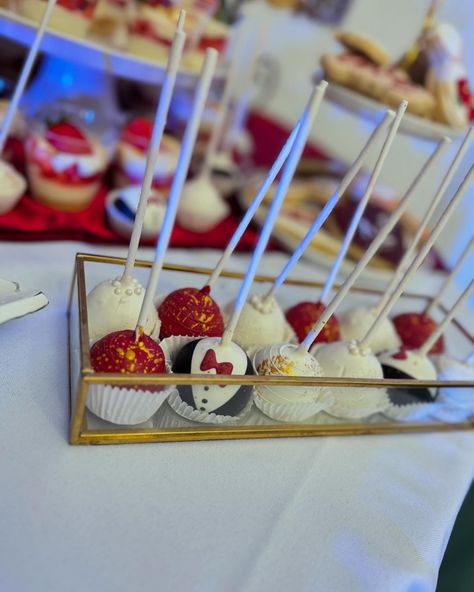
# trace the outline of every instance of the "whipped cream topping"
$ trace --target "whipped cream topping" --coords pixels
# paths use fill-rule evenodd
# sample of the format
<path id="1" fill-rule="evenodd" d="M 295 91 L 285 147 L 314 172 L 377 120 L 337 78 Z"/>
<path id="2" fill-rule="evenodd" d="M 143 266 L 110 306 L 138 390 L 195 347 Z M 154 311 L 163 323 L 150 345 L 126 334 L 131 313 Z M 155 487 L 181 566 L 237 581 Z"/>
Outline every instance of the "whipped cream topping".
<path id="1" fill-rule="evenodd" d="M 92 151 L 92 154 L 73 154 L 59 151 L 53 146 L 42 136 L 38 134 L 32 134 L 29 139 L 34 151 L 43 157 L 47 157 L 52 167 L 57 173 L 61 173 L 72 166 L 76 166 L 80 176 L 87 177 L 102 173 L 106 167 L 110 157 L 109 152 L 97 139 L 88 136 L 88 141 Z"/>

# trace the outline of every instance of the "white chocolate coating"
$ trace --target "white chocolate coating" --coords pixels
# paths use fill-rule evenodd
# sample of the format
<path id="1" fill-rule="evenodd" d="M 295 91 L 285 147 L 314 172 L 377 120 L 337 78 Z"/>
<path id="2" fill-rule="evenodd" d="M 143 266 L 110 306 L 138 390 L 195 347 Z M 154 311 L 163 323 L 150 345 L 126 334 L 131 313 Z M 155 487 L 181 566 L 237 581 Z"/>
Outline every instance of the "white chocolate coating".
<path id="1" fill-rule="evenodd" d="M 377 379 L 383 379 L 383 371 L 380 363 L 370 349 L 361 349 L 356 341 L 342 341 L 338 342 L 320 344 L 311 350 L 320 364 L 325 375 L 329 377 L 337 377 Z M 367 388 L 333 387 L 331 391 L 335 397 L 335 402 L 327 411 L 333 415 L 344 418 L 362 418 L 381 411 L 387 407 L 389 402 L 385 389 L 377 388 Z"/>
<path id="2" fill-rule="evenodd" d="M 207 176 L 200 175 L 185 184 L 182 194 L 177 214 L 177 221 L 183 228 L 197 232 L 206 232 L 212 229 L 228 215 L 229 211 L 229 205 L 225 202 Z"/>
<path id="3" fill-rule="evenodd" d="M 199 341 L 193 353 L 191 364 L 191 374 L 208 374 L 215 375 L 217 373 L 215 368 L 202 369 L 201 365 L 206 354 L 211 349 L 215 354 L 217 363 L 227 362 L 232 364 L 232 374 L 237 375 L 245 375 L 247 369 L 248 359 L 246 354 L 236 343 L 231 342 L 227 345 L 221 345 L 221 337 L 208 337 Z M 210 413 L 218 409 L 230 400 L 240 389 L 241 385 L 238 384 L 234 385 L 215 385 L 211 386 L 201 385 L 192 385 L 192 391 L 196 409 Z"/>
<path id="4" fill-rule="evenodd" d="M 139 181 L 143 178 L 145 172 L 147 156 L 147 151 L 141 151 L 131 144 L 122 140 L 117 147 L 117 154 L 116 158 L 119 165 L 128 176 Z M 176 169 L 179 153 L 179 143 L 173 138 L 169 136 L 164 136 L 161 145 L 154 171 L 154 178 L 160 179 L 172 177 Z"/>
<path id="5" fill-rule="evenodd" d="M 359 306 L 350 309 L 338 315 L 342 338 L 344 341 L 361 340 L 376 319 L 375 308 Z M 394 349 L 400 346 L 401 342 L 392 322 L 389 318 L 386 318 L 375 333 L 369 344 L 371 349 L 375 354 L 385 350 Z"/>
<path id="6" fill-rule="evenodd" d="M 283 311 L 276 300 L 272 298 L 269 302 L 264 302 L 261 296 L 253 295 L 248 299 L 243 308 L 233 338 L 240 346 L 247 350 L 254 348 L 283 342 L 287 336 L 287 323 Z M 233 305 L 229 305 L 226 310 L 232 310 Z"/>
<path id="7" fill-rule="evenodd" d="M 119 279 L 104 281 L 97 285 L 87 296 L 88 319 L 90 341 L 93 343 L 106 335 L 115 331 L 127 329 L 134 330 L 137 323 L 145 292 L 144 287 L 133 277 L 130 282 L 125 284 Z M 153 307 L 148 316 L 144 328 L 145 334 L 154 337 L 158 335 L 160 325 L 156 309 Z"/>
<path id="8" fill-rule="evenodd" d="M 307 352 L 299 352 L 299 345 L 281 343 L 260 349 L 254 354 L 252 362 L 255 372 L 260 375 L 315 377 L 320 377 L 324 375 L 320 365 L 314 357 Z M 277 405 L 286 404 L 315 403 L 321 394 L 322 389 L 318 387 L 304 386 L 300 387 L 290 386 L 279 387 L 275 386 L 258 387 L 258 395 L 267 402 Z"/>

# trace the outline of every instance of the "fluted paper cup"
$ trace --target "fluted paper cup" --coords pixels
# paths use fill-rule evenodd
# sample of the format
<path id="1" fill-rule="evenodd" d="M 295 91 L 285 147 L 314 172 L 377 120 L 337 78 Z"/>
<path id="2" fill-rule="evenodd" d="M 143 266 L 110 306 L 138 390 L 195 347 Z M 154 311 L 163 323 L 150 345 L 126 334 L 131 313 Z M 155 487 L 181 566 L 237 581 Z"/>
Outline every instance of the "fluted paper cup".
<path id="1" fill-rule="evenodd" d="M 175 387 L 171 386 L 155 392 L 148 390 L 133 389 L 129 388 L 110 385 L 98 385 L 94 384 L 89 386 L 89 394 L 86 405 L 89 410 L 102 419 L 118 425 L 136 425 L 147 421 L 155 414 L 171 393 L 175 392 Z"/>
<path id="2" fill-rule="evenodd" d="M 190 421 L 205 424 L 233 424 L 237 423 L 248 415 L 253 403 L 253 397 L 250 398 L 247 404 L 240 414 L 236 416 L 220 415 L 213 413 L 209 413 L 195 409 L 182 400 L 177 391 L 176 391 L 168 398 L 168 403 L 175 412 L 182 417 Z"/>
<path id="3" fill-rule="evenodd" d="M 289 404 L 270 402 L 265 396 L 265 389 L 270 389 L 270 387 L 259 387 L 255 389 L 255 404 L 261 412 L 272 419 L 283 422 L 297 422 L 306 420 L 327 409 L 333 402 L 334 398 L 328 390 L 321 389 L 317 397 L 313 402 L 301 403 L 301 402 Z"/>

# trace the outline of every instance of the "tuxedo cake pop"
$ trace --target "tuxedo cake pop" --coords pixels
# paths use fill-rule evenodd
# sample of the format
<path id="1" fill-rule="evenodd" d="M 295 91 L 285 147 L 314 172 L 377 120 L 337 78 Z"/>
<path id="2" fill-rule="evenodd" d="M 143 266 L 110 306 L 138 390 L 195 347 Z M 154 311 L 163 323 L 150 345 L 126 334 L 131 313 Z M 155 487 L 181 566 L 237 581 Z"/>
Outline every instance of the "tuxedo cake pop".
<path id="1" fill-rule="evenodd" d="M 178 353 L 173 364 L 173 372 L 183 374 L 252 375 L 253 373 L 251 362 L 245 352 L 234 341 L 224 345 L 220 337 L 205 337 L 186 344 Z M 218 415 L 231 416 L 237 416 L 244 410 L 252 395 L 252 385 L 226 384 L 228 385 L 181 385 L 177 387 L 181 399 L 194 409 Z"/>

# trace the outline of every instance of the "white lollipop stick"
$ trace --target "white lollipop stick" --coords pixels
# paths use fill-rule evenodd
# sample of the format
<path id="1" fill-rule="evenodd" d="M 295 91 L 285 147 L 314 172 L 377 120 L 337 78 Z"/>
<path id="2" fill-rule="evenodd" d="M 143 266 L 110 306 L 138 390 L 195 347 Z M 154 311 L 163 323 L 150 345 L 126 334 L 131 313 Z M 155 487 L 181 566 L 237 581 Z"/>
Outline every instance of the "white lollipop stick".
<path id="1" fill-rule="evenodd" d="M 218 150 L 222 136 L 231 96 L 236 78 L 238 63 L 244 39 L 242 27 L 237 30 L 237 38 L 233 58 L 230 64 L 223 93 L 217 110 L 216 121 L 212 129 L 210 138 L 206 150 L 201 172 L 201 176 L 209 175 L 212 167 L 212 163 Z"/>
<path id="2" fill-rule="evenodd" d="M 301 344 L 300 349 L 308 351 L 317 336 L 343 300 L 368 263 L 386 239 L 415 195 L 415 191 L 422 180 L 428 173 L 436 162 L 445 146 L 445 142 L 443 140 L 437 147 L 428 160 L 424 165 L 395 209 L 354 268 L 350 274 L 343 283 L 309 333 Z"/>
<path id="3" fill-rule="evenodd" d="M 0 132 L 0 154 L 3 153 L 4 146 L 7 138 L 19 103 L 38 53 L 42 39 L 56 3 L 56 0 L 48 0 L 47 4 L 26 59 L 23 66 L 12 97 L 8 106 L 4 119 L 2 128 Z"/>
<path id="4" fill-rule="evenodd" d="M 323 80 L 318 86 L 314 88 L 309 102 L 298 130 L 297 136 L 283 169 L 281 178 L 264 224 L 249 266 L 239 291 L 230 320 L 227 325 L 222 338 L 222 344 L 227 346 L 231 341 L 242 310 L 245 303 L 259 263 L 267 244 L 280 209 L 293 177 L 311 129 L 314 119 L 322 101 L 323 96 L 327 87 L 327 82 Z"/>
<path id="5" fill-rule="evenodd" d="M 425 342 L 418 350 L 419 355 L 426 356 L 437 340 L 443 333 L 448 325 L 466 301 L 467 299 L 474 290 L 474 279 L 470 283 L 462 293 L 456 302 L 440 324 L 436 328 L 431 334 Z"/>
<path id="6" fill-rule="evenodd" d="M 268 26 L 262 22 L 263 28 L 260 26 L 256 33 L 257 37 L 250 64 L 248 64 L 248 74 L 243 84 L 243 88 L 236 101 L 229 127 L 224 135 L 223 142 L 223 151 L 229 153 L 232 149 L 238 135 L 244 127 L 246 118 L 248 112 L 258 65 L 258 61 L 261 57 L 263 48 L 266 43 L 268 35 Z"/>
<path id="7" fill-rule="evenodd" d="M 376 317 L 384 307 L 413 258 L 416 248 L 420 241 L 427 226 L 429 221 L 434 213 L 451 181 L 469 146 L 474 130 L 472 127 L 466 135 L 441 184 L 427 211 L 424 215 L 422 220 L 412 240 L 393 275 L 392 279 L 376 307 L 375 312 Z"/>
<path id="8" fill-rule="evenodd" d="M 336 278 L 353 238 L 373 191 L 391 147 L 408 104 L 408 101 L 402 101 L 397 110 L 396 116 L 391 126 L 368 183 L 364 194 L 358 204 L 331 269 L 321 292 L 320 301 L 325 304 L 331 291 Z"/>
<path id="9" fill-rule="evenodd" d="M 195 93 L 191 113 L 183 137 L 176 170 L 170 190 L 163 222 L 155 251 L 155 256 L 136 328 L 137 337 L 142 331 L 149 311 L 153 305 L 153 301 L 159 277 L 170 238 L 175 219 L 180 197 L 187 175 L 203 111 L 217 63 L 218 51 L 209 48 L 206 52 L 197 87 Z"/>
<path id="10" fill-rule="evenodd" d="M 406 285 L 412 278 L 436 241 L 448 220 L 469 186 L 474 172 L 474 165 L 472 165 L 457 191 L 446 207 L 430 234 L 404 275 L 388 301 L 363 338 L 360 342 L 362 347 L 367 347 L 372 336 L 379 326 L 388 315 L 398 300 L 404 290 Z"/>
<path id="11" fill-rule="evenodd" d="M 122 282 L 126 282 L 132 279 L 134 265 L 136 258 L 149 196 L 152 186 L 154 174 L 168 113 L 186 37 L 183 27 L 186 13 L 181 9 L 179 16 L 176 30 L 168 59 L 167 69 L 158 104 L 151 137 L 139 199 L 128 250 Z"/>
<path id="12" fill-rule="evenodd" d="M 341 181 L 338 187 L 329 199 L 307 232 L 305 236 L 284 267 L 268 292 L 264 297 L 265 300 L 272 298 L 277 290 L 285 280 L 289 272 L 298 261 L 312 240 L 315 235 L 320 229 L 329 216 L 341 197 L 345 192 L 358 174 L 366 158 L 368 152 L 371 146 L 393 118 L 396 115 L 391 111 L 387 111 L 384 117 L 377 127 L 375 128 L 354 162 Z"/>
<path id="13" fill-rule="evenodd" d="M 263 181 L 258 191 L 226 247 L 214 270 L 205 285 L 212 287 L 217 279 L 220 275 L 227 261 L 233 252 L 240 240 L 244 232 L 274 181 L 289 154 L 301 125 L 302 118 L 300 118 L 281 150 L 277 158 L 273 164 L 268 174 Z"/>
<path id="14" fill-rule="evenodd" d="M 430 316 L 434 310 L 438 305 L 441 301 L 452 281 L 463 264 L 474 244 L 474 236 L 473 236 L 466 247 L 461 255 L 458 259 L 455 265 L 450 272 L 444 283 L 438 292 L 436 296 L 425 309 L 424 314 Z"/>

